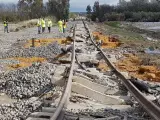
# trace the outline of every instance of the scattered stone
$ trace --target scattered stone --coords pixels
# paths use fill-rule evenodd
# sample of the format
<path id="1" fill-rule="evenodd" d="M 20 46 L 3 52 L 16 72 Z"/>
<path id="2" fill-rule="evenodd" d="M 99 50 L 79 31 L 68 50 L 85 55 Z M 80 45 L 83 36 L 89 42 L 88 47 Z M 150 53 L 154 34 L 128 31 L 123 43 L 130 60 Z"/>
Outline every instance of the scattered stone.
<path id="1" fill-rule="evenodd" d="M 52 43 L 46 46 L 37 47 L 33 48 L 34 47 L 29 48 L 13 49 L 10 50 L 0 56 L 0 58 L 4 58 L 19 57 L 41 57 L 52 58 L 56 55 L 61 53 L 62 51 L 61 52 L 61 47 L 59 46 L 57 42 L 53 43 Z"/>
<path id="2" fill-rule="evenodd" d="M 0 90 L 13 98 L 18 98 L 22 99 L 23 98 L 27 98 L 31 97 L 35 95 L 37 96 L 39 95 L 47 89 L 48 89 L 52 86 L 51 81 L 51 76 L 50 74 L 55 70 L 55 66 L 50 64 L 45 64 L 36 63 L 38 64 L 33 64 L 33 65 L 27 68 L 15 70 L 16 71 L 11 71 L 7 73 L 2 74 L 0 78 L 1 83 L 0 88 Z"/>
<path id="3" fill-rule="evenodd" d="M 22 120 L 26 119 L 27 116 L 33 111 L 40 107 L 42 103 L 39 101 L 28 100 L 24 100 L 22 101 L 18 101 L 12 104 L 8 104 L 0 105 L 0 119 L 3 120 Z"/>

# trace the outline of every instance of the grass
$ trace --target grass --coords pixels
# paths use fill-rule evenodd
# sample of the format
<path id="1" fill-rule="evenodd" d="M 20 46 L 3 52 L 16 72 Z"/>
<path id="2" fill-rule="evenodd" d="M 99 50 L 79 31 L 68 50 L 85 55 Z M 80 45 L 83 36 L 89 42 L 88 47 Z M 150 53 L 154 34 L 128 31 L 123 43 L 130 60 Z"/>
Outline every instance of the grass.
<path id="1" fill-rule="evenodd" d="M 46 20 L 50 19 L 52 22 L 54 27 L 55 26 L 57 25 L 57 21 L 55 17 L 53 16 L 49 16 L 45 18 Z"/>
<path id="2" fill-rule="evenodd" d="M 37 25 L 37 23 L 38 19 L 34 19 L 30 20 L 24 21 L 17 23 L 18 26 L 16 28 L 14 27 L 15 28 L 10 28 L 10 32 L 17 32 L 24 29 L 34 27 L 38 26 Z M 50 19 L 52 20 L 53 24 L 53 26 L 56 26 L 57 25 L 56 18 L 49 16 L 45 18 L 46 22 L 47 23 L 47 20 Z M 46 25 L 47 25 L 47 24 L 46 24 Z"/>
<path id="3" fill-rule="evenodd" d="M 138 33 L 130 31 L 125 29 L 125 27 L 120 27 L 122 26 L 120 22 L 106 22 L 105 25 L 105 29 L 107 30 L 104 30 L 108 33 L 106 34 L 114 34 L 119 35 L 120 39 L 122 42 L 132 41 L 136 42 L 134 41 L 144 41 L 145 39 Z"/>
<path id="4" fill-rule="evenodd" d="M 120 22 L 116 21 L 111 21 L 109 22 L 105 22 L 106 25 L 116 28 L 120 28 Z"/>
<path id="5" fill-rule="evenodd" d="M 138 54 L 137 54 L 140 59 L 145 60 L 143 61 L 149 60 L 149 65 L 155 65 L 159 67 L 160 69 L 160 60 L 159 62 L 160 55 L 156 55 L 146 54 L 143 52 L 145 49 L 154 46 L 152 47 L 156 47 L 160 45 L 160 41 L 156 42 L 150 41 L 146 39 L 143 36 L 142 38 L 142 34 L 144 34 L 149 35 L 145 32 L 141 32 L 141 33 L 137 31 L 132 31 L 132 27 L 129 25 L 124 24 L 119 22 L 106 22 L 105 21 L 104 26 L 103 32 L 107 35 L 109 34 L 110 35 L 118 35 L 120 40 L 123 44 L 119 47 L 125 48 L 126 47 L 132 48 L 130 49 L 137 51 Z M 99 27 L 101 27 L 100 29 L 103 27 L 101 26 Z M 159 34 L 158 32 L 157 34 Z M 159 46 L 158 48 L 160 48 Z"/>

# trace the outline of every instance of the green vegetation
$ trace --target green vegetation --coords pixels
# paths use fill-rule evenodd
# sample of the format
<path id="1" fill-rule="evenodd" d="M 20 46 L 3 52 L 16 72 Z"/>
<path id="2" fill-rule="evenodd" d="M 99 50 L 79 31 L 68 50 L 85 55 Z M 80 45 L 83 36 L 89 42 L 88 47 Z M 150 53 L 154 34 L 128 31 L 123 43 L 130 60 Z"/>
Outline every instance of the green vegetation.
<path id="1" fill-rule="evenodd" d="M 48 14 L 55 16 L 57 19 L 57 20 L 62 19 L 68 20 L 69 18 L 69 6 L 70 8 L 69 0 L 49 0 L 47 4 L 48 12 Z"/>
<path id="2" fill-rule="evenodd" d="M 53 26 L 56 26 L 57 24 L 57 22 L 56 17 L 52 16 L 48 16 L 44 18 L 47 20 L 49 19 L 53 22 Z"/>
<path id="3" fill-rule="evenodd" d="M 156 22 L 160 21 L 160 2 L 156 0 L 133 0 L 127 1 L 123 0 L 119 0 L 119 4 L 115 6 L 111 6 L 106 4 L 99 5 L 101 4 L 97 1 L 94 3 L 92 15 L 91 17 L 93 21 L 99 20 L 99 22 L 110 21 L 123 21 L 140 22 Z M 87 7 L 88 9 L 88 6 Z M 88 10 L 87 11 L 88 13 Z"/>
<path id="4" fill-rule="evenodd" d="M 70 12 L 69 14 L 69 18 L 75 19 L 77 17 L 76 13 Z"/>
<path id="5" fill-rule="evenodd" d="M 87 17 L 90 19 L 91 19 L 92 9 L 90 5 L 88 5 L 86 9 L 87 13 Z"/>
<path id="6" fill-rule="evenodd" d="M 17 4 L 4 4 L 0 3 L 0 21 L 3 21 L 7 19 L 10 22 L 16 22 L 33 19 L 40 18 L 45 18 L 47 16 L 54 16 L 54 20 L 56 17 L 56 20 L 63 19 L 68 20 L 69 18 L 69 9 L 70 5 L 69 4 L 69 0 L 47 0 L 49 1 L 45 4 L 43 4 L 43 0 L 19 0 Z"/>
<path id="7" fill-rule="evenodd" d="M 146 64 L 149 65 L 155 65 L 160 68 L 160 55 L 145 54 L 144 51 L 146 48 L 153 47 L 159 49 L 160 49 L 160 41 L 155 42 L 147 40 L 147 38 L 142 37 L 142 34 L 137 31 L 133 31 L 131 25 L 127 25 L 123 23 L 125 22 L 120 23 L 122 22 L 106 22 L 103 24 L 104 28 L 102 26 L 98 26 L 101 28 L 99 29 L 103 29 L 103 32 L 108 35 L 115 35 L 119 36 L 119 40 L 123 43 L 121 46 L 121 48 L 131 48 L 133 50 L 137 51 L 136 55 L 141 59 L 144 61 L 150 61 Z M 147 31 L 142 33 L 144 34 L 144 33 L 148 35 Z M 117 26 L 118 23 L 118 28 Z M 143 64 L 145 64 L 144 62 Z"/>
<path id="8" fill-rule="evenodd" d="M 105 22 L 106 25 L 117 28 L 120 28 L 120 22 L 116 21 L 111 21 L 109 22 Z"/>
<path id="9" fill-rule="evenodd" d="M 146 40 L 141 36 L 142 35 L 136 32 L 134 32 L 130 30 L 129 29 L 130 26 L 122 24 L 119 22 L 105 22 L 105 31 L 108 33 L 106 34 L 117 35 L 119 36 L 121 41 L 124 42 L 131 43 L 135 43 L 136 45 L 135 41 L 142 41 Z"/>

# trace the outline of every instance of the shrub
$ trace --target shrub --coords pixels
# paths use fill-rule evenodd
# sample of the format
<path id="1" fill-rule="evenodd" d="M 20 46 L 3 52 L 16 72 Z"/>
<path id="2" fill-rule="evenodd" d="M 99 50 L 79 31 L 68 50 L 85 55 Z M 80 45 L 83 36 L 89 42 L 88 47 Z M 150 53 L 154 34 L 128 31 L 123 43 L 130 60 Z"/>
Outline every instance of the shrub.
<path id="1" fill-rule="evenodd" d="M 105 16 L 106 20 L 111 21 L 124 21 L 125 16 L 123 15 L 125 14 L 119 13 L 109 13 L 105 14 Z"/>
<path id="2" fill-rule="evenodd" d="M 113 27 L 120 27 L 120 22 L 116 21 L 111 21 L 109 22 L 105 22 L 106 25 Z"/>
<path id="3" fill-rule="evenodd" d="M 160 12 L 126 12 L 122 13 L 109 13 L 105 14 L 105 20 L 110 21 L 123 21 L 138 22 L 159 22 L 160 20 Z"/>

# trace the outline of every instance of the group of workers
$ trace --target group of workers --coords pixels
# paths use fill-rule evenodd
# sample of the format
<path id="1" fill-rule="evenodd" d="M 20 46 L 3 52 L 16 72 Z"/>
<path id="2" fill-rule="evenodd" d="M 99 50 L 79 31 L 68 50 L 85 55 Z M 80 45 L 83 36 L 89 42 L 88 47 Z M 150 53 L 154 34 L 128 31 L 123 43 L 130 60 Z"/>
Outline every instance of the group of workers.
<path id="1" fill-rule="evenodd" d="M 43 33 L 45 32 L 46 22 L 44 19 L 39 19 L 37 23 L 38 30 L 38 34 L 40 34 L 41 33 L 41 29 L 42 29 L 42 33 Z M 59 28 L 59 32 L 64 33 L 65 33 L 65 32 L 66 26 L 67 28 L 66 21 L 65 20 L 61 21 L 63 20 L 59 20 L 58 23 Z M 47 25 L 49 33 L 51 32 L 51 29 L 52 25 L 53 25 L 51 20 L 49 19 L 48 18 Z"/>
<path id="2" fill-rule="evenodd" d="M 38 34 L 42 33 L 41 32 L 41 29 L 43 34 L 45 31 L 46 25 L 46 21 L 43 19 L 45 18 L 41 19 L 38 19 L 37 25 L 38 29 Z M 49 18 L 47 21 L 47 25 L 49 33 L 51 32 L 51 29 L 52 25 L 53 25 L 51 20 Z"/>
<path id="3" fill-rule="evenodd" d="M 62 22 L 61 18 L 58 22 L 59 30 L 59 32 L 64 33 L 65 33 L 65 30 L 67 26 L 66 21 L 64 19 Z"/>
<path id="4" fill-rule="evenodd" d="M 47 22 L 47 25 L 49 33 L 51 32 L 51 28 L 53 25 L 52 21 L 49 19 L 47 21 L 45 21 L 44 17 L 43 19 L 38 19 L 37 25 L 38 29 L 38 34 L 41 34 L 41 32 L 44 33 L 45 31 L 46 26 L 46 22 Z M 65 20 L 61 20 L 61 18 L 58 22 L 59 30 L 59 32 L 64 33 L 65 33 L 65 29 L 67 28 L 67 24 Z M 5 32 L 9 33 L 8 26 L 8 22 L 6 19 L 4 22 L 4 34 Z"/>

